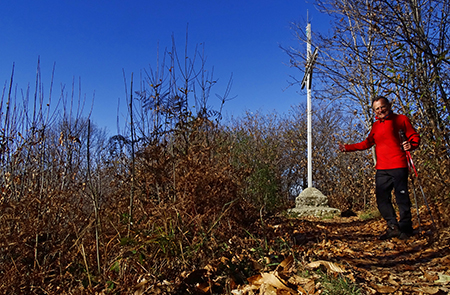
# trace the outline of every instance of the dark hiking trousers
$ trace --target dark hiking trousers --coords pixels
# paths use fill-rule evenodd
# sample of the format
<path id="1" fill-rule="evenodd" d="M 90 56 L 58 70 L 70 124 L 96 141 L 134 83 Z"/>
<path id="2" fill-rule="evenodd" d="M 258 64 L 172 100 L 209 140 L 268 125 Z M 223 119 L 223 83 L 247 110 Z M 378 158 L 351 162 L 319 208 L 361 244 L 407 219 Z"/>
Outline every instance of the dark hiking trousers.
<path id="1" fill-rule="evenodd" d="M 378 208 L 383 218 L 387 221 L 388 225 L 398 225 L 401 232 L 408 233 L 412 233 L 413 229 L 412 228 L 411 203 L 408 191 L 408 168 L 396 168 L 398 169 L 377 170 L 376 175 L 376 196 Z M 399 209 L 400 218 L 398 222 L 397 217 L 392 202 L 392 189 L 394 189 L 394 193 L 396 198 L 396 202 Z"/>

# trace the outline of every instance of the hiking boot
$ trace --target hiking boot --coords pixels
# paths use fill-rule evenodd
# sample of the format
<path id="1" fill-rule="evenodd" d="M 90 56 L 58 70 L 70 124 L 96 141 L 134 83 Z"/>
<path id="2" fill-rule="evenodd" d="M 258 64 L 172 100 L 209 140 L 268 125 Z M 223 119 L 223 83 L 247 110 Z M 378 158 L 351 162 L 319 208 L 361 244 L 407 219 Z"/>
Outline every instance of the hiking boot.
<path id="1" fill-rule="evenodd" d="M 385 240 L 390 239 L 395 237 L 399 237 L 401 233 L 398 226 L 396 225 L 388 225 L 388 227 L 385 233 L 378 238 L 381 240 Z"/>
<path id="2" fill-rule="evenodd" d="M 399 236 L 397 237 L 401 240 L 407 240 L 414 235 L 412 234 L 414 233 L 411 233 L 401 232 Z"/>

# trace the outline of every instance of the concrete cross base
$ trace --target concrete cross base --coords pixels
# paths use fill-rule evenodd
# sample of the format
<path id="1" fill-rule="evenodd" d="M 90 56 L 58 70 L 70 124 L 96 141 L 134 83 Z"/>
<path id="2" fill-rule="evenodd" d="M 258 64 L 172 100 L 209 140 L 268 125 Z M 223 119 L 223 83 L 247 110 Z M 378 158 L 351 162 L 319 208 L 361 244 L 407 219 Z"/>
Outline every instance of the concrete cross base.
<path id="1" fill-rule="evenodd" d="M 329 207 L 327 197 L 322 194 L 318 189 L 314 188 L 306 188 L 296 199 L 296 207 L 288 210 L 288 213 L 293 213 L 299 216 L 303 217 L 308 216 L 325 217 L 339 215 L 341 213 L 339 209 Z"/>
<path id="2" fill-rule="evenodd" d="M 305 206 L 307 207 L 299 208 L 293 208 L 288 210 L 288 213 L 295 214 L 300 217 L 314 216 L 317 217 L 327 217 L 336 216 L 340 215 L 340 210 L 335 208 L 327 207 L 319 207 Z"/>

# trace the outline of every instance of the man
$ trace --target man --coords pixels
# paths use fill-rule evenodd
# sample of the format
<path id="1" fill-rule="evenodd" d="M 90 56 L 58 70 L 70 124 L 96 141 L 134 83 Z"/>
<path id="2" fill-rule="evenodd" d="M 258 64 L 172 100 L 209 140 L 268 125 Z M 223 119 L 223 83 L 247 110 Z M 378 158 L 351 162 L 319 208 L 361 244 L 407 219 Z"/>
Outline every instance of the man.
<path id="1" fill-rule="evenodd" d="M 391 104 L 387 98 L 383 96 L 374 97 L 372 104 L 376 117 L 376 121 L 373 125 L 368 137 L 363 141 L 359 143 L 346 145 L 339 143 L 339 148 L 341 152 L 350 152 L 360 150 L 365 150 L 375 145 L 376 163 L 376 197 L 378 208 L 382 216 L 387 221 L 387 231 L 379 238 L 384 240 L 396 237 L 402 239 L 406 239 L 413 235 L 411 208 L 411 204 L 408 191 L 408 164 L 405 151 L 409 151 L 417 148 L 420 142 L 419 135 L 412 126 L 410 120 L 404 115 L 392 113 Z M 392 203 L 391 193 L 393 188 L 394 190 L 397 205 L 399 209 L 400 218 L 397 222 L 397 216 Z M 400 129 L 405 133 L 407 140 L 402 142 L 399 135 Z"/>

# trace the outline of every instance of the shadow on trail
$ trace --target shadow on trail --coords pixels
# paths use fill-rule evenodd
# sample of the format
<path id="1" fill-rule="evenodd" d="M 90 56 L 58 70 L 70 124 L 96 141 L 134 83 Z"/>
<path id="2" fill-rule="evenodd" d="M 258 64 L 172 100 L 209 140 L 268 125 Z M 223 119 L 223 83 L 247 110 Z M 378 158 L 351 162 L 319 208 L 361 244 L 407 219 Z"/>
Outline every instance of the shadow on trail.
<path id="1" fill-rule="evenodd" d="M 377 238 L 384 230 L 384 221 L 377 219 L 367 220 L 340 218 L 336 220 L 316 220 L 298 219 L 294 221 L 289 221 L 285 230 L 291 233 L 294 249 L 301 251 L 311 248 L 321 249 L 316 251 L 317 259 L 327 260 L 369 270 L 376 268 L 395 268 L 408 269 L 408 266 L 417 267 L 431 262 L 437 258 L 441 258 L 450 254 L 450 247 L 437 249 L 433 247 L 434 242 L 432 236 L 424 234 L 433 230 L 431 224 L 421 226 L 421 232 L 406 240 L 394 239 L 382 241 Z"/>

